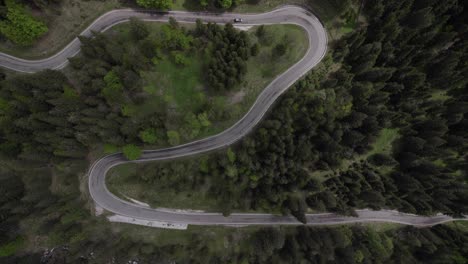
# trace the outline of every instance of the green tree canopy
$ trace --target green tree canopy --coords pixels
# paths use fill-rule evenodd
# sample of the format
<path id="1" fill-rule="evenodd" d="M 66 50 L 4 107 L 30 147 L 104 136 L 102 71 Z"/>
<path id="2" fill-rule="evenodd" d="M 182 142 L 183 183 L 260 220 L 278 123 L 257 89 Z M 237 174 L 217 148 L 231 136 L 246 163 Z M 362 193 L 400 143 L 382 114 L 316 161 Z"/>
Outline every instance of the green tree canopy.
<path id="1" fill-rule="evenodd" d="M 124 146 L 122 150 L 125 157 L 130 160 L 134 160 L 138 159 L 141 155 L 142 152 L 140 148 L 135 145 L 131 144 L 127 144 L 129 145 Z"/>
<path id="2" fill-rule="evenodd" d="M 169 144 L 173 146 L 180 144 L 180 136 L 178 132 L 176 131 L 170 130 L 172 131 L 168 131 L 167 134 Z"/>
<path id="3" fill-rule="evenodd" d="M 143 142 L 152 144 L 156 143 L 158 138 L 157 139 L 156 130 L 153 128 L 149 128 L 140 132 L 139 135 Z"/>
<path id="4" fill-rule="evenodd" d="M 226 9 L 231 7 L 232 5 L 232 0 L 218 0 L 218 4 L 221 5 L 219 6 Z"/>
<path id="5" fill-rule="evenodd" d="M 136 0 L 137 4 L 143 7 L 148 8 L 164 9 L 168 9 L 172 7 L 172 1 L 170 0 Z"/>
<path id="6" fill-rule="evenodd" d="M 141 40 L 146 38 L 149 34 L 149 30 L 145 23 L 142 21 L 134 17 L 130 18 L 130 34 L 133 39 L 137 40 Z"/>
<path id="7" fill-rule="evenodd" d="M 43 23 L 35 19 L 31 14 L 27 12 L 23 6 L 17 3 L 13 0 L 6 0 L 5 2 L 7 10 L 6 20 L 0 22 L 0 32 L 7 38 L 17 44 L 23 45 L 24 46 L 32 44 L 36 39 L 48 31 L 47 26 Z"/>
<path id="8" fill-rule="evenodd" d="M 103 78 L 106 85 L 102 91 L 103 96 L 105 97 L 108 102 L 116 102 L 120 100 L 122 98 L 123 86 L 120 80 L 120 79 L 114 71 L 109 71 Z"/>

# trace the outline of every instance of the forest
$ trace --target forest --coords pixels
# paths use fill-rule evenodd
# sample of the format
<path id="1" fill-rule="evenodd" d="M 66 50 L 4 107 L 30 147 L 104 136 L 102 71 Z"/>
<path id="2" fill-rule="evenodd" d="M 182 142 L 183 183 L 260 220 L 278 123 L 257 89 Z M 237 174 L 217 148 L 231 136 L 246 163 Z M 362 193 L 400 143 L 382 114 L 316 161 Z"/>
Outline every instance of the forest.
<path id="1" fill-rule="evenodd" d="M 467 213 L 468 94 L 467 89 L 467 8 L 464 0 L 429 1 L 367 0 L 363 10 L 366 22 L 332 46 L 327 59 L 285 94 L 251 135 L 227 150 L 184 160 L 142 165 L 135 168 L 140 183 L 149 187 L 160 186 L 173 189 L 174 193 L 199 191 L 201 186 L 207 186 L 207 196 L 218 204 L 217 210 L 227 214 L 235 210 L 256 210 L 291 214 L 303 221 L 305 212 L 330 211 L 352 215 L 355 208 L 392 208 L 405 212 L 429 215 L 443 213 L 456 216 Z M 238 45 L 237 59 L 232 58 L 234 52 L 229 46 L 205 67 L 213 73 L 203 82 L 220 84 L 211 92 L 227 91 L 246 75 L 241 71 L 233 73 L 231 80 L 213 70 L 231 71 L 215 64 L 230 62 L 237 67 L 255 54 L 255 43 L 250 43 L 239 32 L 213 25 L 200 27 L 188 32 L 172 20 L 157 43 L 148 38 L 148 33 L 139 21 L 133 21 L 130 36 L 138 44 L 131 47 L 124 45 L 126 40 L 108 41 L 109 35 L 97 34 L 92 38 L 83 39 L 83 55 L 71 60 L 71 72 L 46 71 L 30 75 L 2 75 L 0 94 L 0 192 L 0 263 L 38 263 L 45 248 L 60 247 L 42 263 L 102 263 L 109 262 L 124 263 L 132 258 L 147 263 L 179 262 L 184 263 L 335 263 L 466 263 L 468 234 L 466 226 L 458 223 L 427 228 L 396 227 L 389 230 L 375 230 L 370 226 L 359 226 L 232 229 L 189 230 L 182 234 L 170 233 L 179 240 L 158 244 L 163 239 L 143 240 L 146 235 L 163 231 L 109 224 L 104 217 L 93 217 L 83 187 L 83 177 L 91 159 L 98 155 L 92 147 L 104 143 L 109 153 L 122 148 L 130 159 L 137 158 L 141 147 L 162 140 L 161 144 L 178 144 L 176 134 L 163 132 L 167 107 L 162 100 L 157 111 L 139 118 L 132 114 L 132 105 L 140 103 L 145 92 L 140 82 L 138 72 L 153 65 L 159 54 L 167 55 L 169 60 L 183 64 L 189 52 L 184 47 L 196 45 L 220 45 L 224 38 Z M 388 132 L 393 133 L 390 148 L 382 147 L 380 138 Z M 221 37 L 213 40 L 206 32 L 213 32 Z M 197 114 L 199 125 L 207 120 Z M 240 246 L 221 247 L 227 243 Z M 149 49 L 145 45 L 159 47 Z"/>
<path id="2" fill-rule="evenodd" d="M 466 26 L 463 18 L 467 15 L 462 3 L 455 1 L 448 3 L 420 1 L 409 2 L 391 1 L 373 1 L 367 4 L 368 26 L 356 31 L 337 43 L 331 58 L 288 91 L 275 108 L 254 133 L 230 150 L 189 160 L 148 164 L 135 169 L 133 174 L 143 185 L 172 187 L 176 192 L 197 192 L 200 186 L 208 186 L 206 195 L 217 202 L 219 209 L 227 215 L 233 210 L 279 211 L 292 214 L 302 221 L 307 210 L 336 212 L 353 215 L 353 208 L 392 208 L 405 212 L 429 215 L 439 213 L 459 215 L 468 212 L 467 163 L 466 155 L 468 146 L 467 119 L 468 106 L 466 86 L 467 57 Z M 398 131 L 398 137 L 392 142 L 390 151 L 369 154 L 383 129 Z M 337 62 L 342 67 L 330 70 Z"/>
<path id="3" fill-rule="evenodd" d="M 223 28 L 214 24 L 204 25 L 200 23 L 190 34 L 173 19 L 169 25 L 162 26 L 162 32 L 157 41 L 146 37 L 150 34 L 142 21 L 132 20 L 130 24 L 130 39 L 110 41 L 111 35 L 97 34 L 91 38 L 81 37 L 82 47 L 82 56 L 70 59 L 71 71 L 69 80 L 63 73 L 51 70 L 31 75 L 19 75 L 8 79 L 3 83 L 1 92 L 2 112 L 2 141 L 0 151 L 11 158 L 18 157 L 47 162 L 53 159 L 74 158 L 81 158 L 86 156 L 90 148 L 102 143 L 112 150 L 128 146 L 123 149 L 129 158 L 134 159 L 138 158 L 136 145 L 160 143 L 160 145 L 175 144 L 199 134 L 194 134 L 195 128 L 199 130 L 211 125 L 206 112 L 223 112 L 207 101 L 194 109 L 194 113 L 185 118 L 184 127 L 173 131 L 166 122 L 172 118 L 168 112 L 169 104 L 157 97 L 150 98 L 158 103 L 148 111 L 140 113 L 144 103 L 149 100 L 143 88 L 139 73 L 161 60 L 168 59 L 183 65 L 187 57 L 199 50 L 212 50 L 206 57 L 208 71 L 213 71 L 216 75 L 208 75 L 206 82 L 213 87 L 214 92 L 230 88 L 240 81 L 245 71 L 245 61 L 250 55 L 250 49 L 245 32 L 235 31 L 231 24 Z M 138 48 L 134 49 L 131 41 L 139 43 Z M 225 51 L 220 47 L 233 42 Z M 216 55 L 220 50 L 224 52 L 224 56 Z M 165 58 L 164 54 L 170 54 L 170 58 Z M 187 135 L 182 131 L 191 131 Z"/>
<path id="4" fill-rule="evenodd" d="M 146 85 L 142 72 L 148 73 L 171 64 L 177 72 L 191 65 L 195 59 L 204 62 L 200 68 L 216 72 L 215 78 L 205 78 L 201 72 L 195 71 L 203 85 L 214 88 L 206 90 L 206 97 L 220 95 L 236 89 L 246 76 L 245 70 L 237 72 L 246 62 L 252 56 L 278 56 L 284 59 L 285 54 L 278 55 L 270 52 L 274 48 L 258 44 L 255 31 L 248 33 L 236 30 L 230 25 L 223 27 L 213 24 L 198 24 L 190 30 L 171 19 L 168 25 L 155 25 L 156 30 L 151 32 L 145 23 L 134 19 L 120 31 L 103 34 L 96 33 L 92 38 L 81 38 L 82 52 L 80 56 L 70 59 L 70 65 L 64 72 L 48 70 L 34 74 L 2 74 L 0 94 L 0 121 L 1 189 L 6 195 L 2 197 L 0 257 L 9 256 L 24 247 L 28 239 L 27 235 L 47 236 L 47 245 L 74 244 L 84 239 L 84 226 L 91 221 L 87 205 L 81 200 L 79 186 L 90 162 L 101 155 L 122 150 L 129 159 L 137 159 L 143 145 L 174 145 L 196 136 L 216 118 L 212 113 L 222 116 L 225 112 L 210 100 L 199 101 L 200 106 L 190 109 L 199 112 L 192 113 L 182 107 L 180 122 L 187 127 L 176 131 L 166 123 L 174 122 L 174 104 L 152 95 L 154 89 Z M 262 28 L 262 38 L 271 36 L 273 28 Z M 279 35 L 278 40 L 282 44 L 284 35 Z M 234 74 L 234 82 L 229 81 L 230 74 Z M 26 229 L 22 223 L 32 221 Z M 268 45 L 277 43 L 274 37 Z M 212 86 L 213 79 L 220 85 Z M 137 111 L 142 109 L 148 110 L 142 114 Z M 216 56 L 220 51 L 225 56 Z M 282 67 L 290 67 L 286 62 Z"/>

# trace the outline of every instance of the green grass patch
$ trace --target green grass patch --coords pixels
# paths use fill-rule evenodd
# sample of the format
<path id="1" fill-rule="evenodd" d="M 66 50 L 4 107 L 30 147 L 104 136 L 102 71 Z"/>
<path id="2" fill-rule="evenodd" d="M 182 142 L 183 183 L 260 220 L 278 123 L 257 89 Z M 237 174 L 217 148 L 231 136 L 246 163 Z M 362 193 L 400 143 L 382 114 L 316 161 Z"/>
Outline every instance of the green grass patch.
<path id="1" fill-rule="evenodd" d="M 341 30 L 344 34 L 351 32 L 357 25 L 357 12 L 352 8 L 350 8 L 342 15 L 343 23 Z"/>
<path id="2" fill-rule="evenodd" d="M 440 159 L 436 159 L 438 160 L 433 161 L 433 164 L 440 167 L 445 167 L 448 165 L 443 161 L 445 160 Z"/>
<path id="3" fill-rule="evenodd" d="M 181 111 L 192 111 L 204 103 L 205 95 L 202 78 L 203 76 L 203 56 L 195 51 L 185 55 L 185 65 L 177 65 L 172 57 L 167 54 L 158 59 L 153 60 L 154 65 L 151 69 L 140 72 L 140 76 L 143 84 L 143 90 L 149 95 L 146 99 L 144 104 L 137 106 L 136 112 L 140 112 L 144 115 L 152 112 L 156 104 L 164 102 L 172 109 L 176 108 Z M 147 22 L 146 24 L 150 32 L 151 38 L 155 39 L 159 38 L 158 34 L 166 23 L 154 22 Z M 111 34 L 116 33 L 123 35 L 125 38 L 129 38 L 129 24 L 122 24 L 112 28 Z M 188 30 L 194 27 L 192 24 L 182 24 Z"/>
<path id="4" fill-rule="evenodd" d="M 24 243 L 24 239 L 21 237 L 17 237 L 15 240 L 5 244 L 1 245 L 0 246 L 0 257 L 5 257 L 13 255 L 19 251 L 22 247 Z"/>
<path id="5" fill-rule="evenodd" d="M 371 223 L 366 223 L 365 226 L 377 232 L 384 233 L 382 232 L 393 231 L 399 229 L 405 226 L 406 225 L 395 223 L 388 223 L 380 222 L 382 223 L 374 222 L 369 222 Z M 363 224 L 359 224 L 357 225 L 361 225 Z"/>
<path id="6" fill-rule="evenodd" d="M 379 153 L 391 155 L 392 147 L 392 143 L 399 137 L 399 133 L 398 129 L 394 128 L 383 128 L 371 146 L 371 150 L 366 153 L 362 155 L 359 155 L 351 159 L 347 159 L 342 161 L 341 165 L 337 169 L 333 170 L 319 170 L 311 172 L 310 176 L 320 181 L 323 181 L 327 179 L 326 176 L 333 173 L 335 170 L 339 170 L 343 171 L 348 169 L 352 164 L 361 160 L 364 160 L 371 156 L 371 155 Z M 384 167 L 379 168 L 382 173 L 386 173 L 390 171 L 392 167 Z"/>
<path id="7" fill-rule="evenodd" d="M 170 58 L 166 56 L 161 60 L 159 60 L 153 69 L 140 73 L 145 83 L 145 91 L 150 91 L 154 96 L 163 95 L 164 100 L 170 105 L 174 105 L 181 109 L 191 110 L 197 107 L 202 100 L 203 96 L 201 75 L 202 65 L 201 58 L 195 55 L 187 57 L 186 65 L 182 66 L 176 65 Z"/>
<path id="8" fill-rule="evenodd" d="M 446 91 L 442 90 L 438 90 L 433 92 L 432 91 L 430 99 L 436 101 L 444 101 L 452 97 L 448 95 L 447 96 Z"/>
<path id="9" fill-rule="evenodd" d="M 391 154 L 392 147 L 392 143 L 399 137 L 399 134 L 398 129 L 392 128 L 383 128 L 376 140 L 372 145 L 372 150 L 367 153 L 366 156 L 369 156 L 378 153 Z"/>
<path id="10" fill-rule="evenodd" d="M 12 55 L 28 59 L 33 59 L 49 57 L 63 48 L 98 17 L 108 11 L 121 7 L 121 1 L 117 0 L 108 0 L 104 1 L 98 0 L 89 0 L 85 1 L 77 0 L 63 0 L 56 6 L 52 5 L 39 15 L 39 20 L 44 21 L 48 27 L 48 32 L 31 46 L 22 47 L 5 40 L 0 41 L 0 51 Z"/>
<path id="11" fill-rule="evenodd" d="M 236 254 L 247 251 L 251 246 L 248 242 L 250 235 L 262 227 L 247 227 L 239 228 L 231 227 L 211 226 L 207 227 L 201 226 L 189 226 L 187 230 L 170 230 L 125 224 L 115 223 L 111 223 L 111 227 L 114 232 L 126 237 L 133 241 L 140 241 L 139 246 L 144 246 L 136 249 L 132 248 L 128 248 L 128 255 L 139 256 L 140 252 L 146 250 L 144 247 L 150 247 L 157 248 L 165 247 L 169 248 L 174 247 L 191 247 L 199 245 L 193 241 L 204 241 L 203 245 L 206 250 L 204 252 L 208 255 L 223 255 L 223 253 Z M 173 261 L 177 263 L 181 260 L 191 259 L 192 251 L 182 251 L 172 257 Z"/>
<path id="12" fill-rule="evenodd" d="M 341 28 L 341 32 L 342 34 L 346 34 L 351 32 L 355 29 L 353 27 L 345 26 Z"/>
<path id="13" fill-rule="evenodd" d="M 460 231 L 461 232 L 468 232 L 468 221 L 452 221 L 454 222 L 450 222 L 443 224 L 449 226 Z"/>
<path id="14" fill-rule="evenodd" d="M 106 179 L 109 190 L 121 198 L 128 200 L 133 199 L 147 203 L 152 207 L 160 207 L 182 209 L 193 209 L 211 211 L 216 211 L 216 202 L 207 197 L 207 189 L 208 185 L 202 186 L 197 186 L 197 191 L 190 192 L 186 191 L 178 191 L 176 186 L 167 186 L 162 183 L 155 182 L 152 184 L 142 181 L 137 173 L 143 171 L 138 169 L 138 164 L 124 164 L 114 168 L 109 171 Z"/>

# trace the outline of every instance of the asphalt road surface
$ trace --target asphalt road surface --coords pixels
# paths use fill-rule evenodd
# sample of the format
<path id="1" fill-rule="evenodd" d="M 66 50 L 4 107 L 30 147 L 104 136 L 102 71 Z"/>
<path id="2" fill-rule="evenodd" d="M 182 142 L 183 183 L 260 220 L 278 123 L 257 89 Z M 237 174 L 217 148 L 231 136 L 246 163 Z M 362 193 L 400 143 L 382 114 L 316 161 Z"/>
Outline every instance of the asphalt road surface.
<path id="1" fill-rule="evenodd" d="M 144 20 L 167 22 L 169 17 L 174 17 L 180 22 L 192 23 L 199 19 L 205 22 L 227 23 L 232 22 L 234 18 L 242 18 L 242 26 L 269 24 L 294 24 L 302 27 L 308 35 L 309 47 L 304 57 L 298 62 L 273 80 L 262 92 L 246 115 L 234 125 L 221 133 L 204 139 L 169 148 L 144 151 L 140 159 L 132 162 L 145 162 L 171 159 L 193 155 L 225 147 L 234 143 L 251 131 L 260 121 L 277 98 L 293 84 L 322 60 L 327 50 L 327 34 L 321 22 L 310 12 L 300 7 L 294 6 L 285 6 L 270 12 L 258 14 L 208 13 L 180 12 L 176 11 L 164 12 L 145 11 L 128 9 L 116 10 L 106 13 L 94 21 L 81 35 L 90 36 L 92 31 L 104 31 L 117 24 L 128 21 L 130 17 L 137 17 Z M 220 213 L 176 212 L 147 207 L 128 202 L 117 197 L 108 190 L 105 183 L 105 177 L 111 167 L 130 162 L 120 152 L 102 158 L 94 163 L 88 172 L 89 180 L 88 184 L 90 194 L 96 205 L 115 214 L 142 220 L 157 221 L 179 224 L 244 226 L 249 225 L 294 225 L 301 224 L 292 216 L 266 214 L 244 213 L 232 214 L 226 218 Z M 455 220 L 451 217 L 443 215 L 428 217 L 406 214 L 390 210 L 373 211 L 369 210 L 357 210 L 358 217 L 347 217 L 331 213 L 311 214 L 306 215 L 309 225 L 326 225 L 365 222 L 391 222 L 419 226 L 427 226 Z M 45 69 L 60 69 L 67 65 L 67 59 L 77 54 L 80 49 L 80 43 L 77 38 L 55 55 L 41 60 L 25 60 L 0 53 L 0 66 L 22 72 L 34 72 Z"/>

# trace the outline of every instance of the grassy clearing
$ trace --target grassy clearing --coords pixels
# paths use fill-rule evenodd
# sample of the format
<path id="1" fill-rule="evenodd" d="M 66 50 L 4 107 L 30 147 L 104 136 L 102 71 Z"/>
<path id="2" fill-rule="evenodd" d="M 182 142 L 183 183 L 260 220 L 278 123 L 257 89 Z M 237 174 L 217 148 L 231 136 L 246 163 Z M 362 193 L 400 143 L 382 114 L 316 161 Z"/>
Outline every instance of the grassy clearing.
<path id="1" fill-rule="evenodd" d="M 372 145 L 371 150 L 366 153 L 362 155 L 359 155 L 351 159 L 343 160 L 341 166 L 337 170 L 347 170 L 352 164 L 361 160 L 365 160 L 371 155 L 379 153 L 386 154 L 390 155 L 392 150 L 392 144 L 399 136 L 398 129 L 390 128 L 383 128 L 376 140 Z M 334 172 L 330 170 L 319 170 L 310 173 L 311 177 L 313 177 L 320 181 L 327 180 L 326 176 Z M 388 171 L 389 168 L 380 168 L 383 173 Z"/>
<path id="2" fill-rule="evenodd" d="M 341 32 L 342 34 L 346 34 L 352 32 L 354 28 L 352 27 L 346 26 L 341 28 Z"/>
<path id="3" fill-rule="evenodd" d="M 361 13 L 359 13 L 359 6 L 360 2 L 358 1 L 352 4 L 351 4 L 350 8 L 343 10 L 342 14 L 337 13 L 330 19 L 325 22 L 326 27 L 329 33 L 330 41 L 337 40 L 344 36 L 344 35 L 348 34 L 352 32 L 361 25 L 366 24 L 366 20 L 365 16 Z"/>
<path id="4" fill-rule="evenodd" d="M 392 144 L 399 136 L 398 129 L 392 128 L 383 128 L 376 140 L 373 144 L 372 146 L 372 150 L 365 154 L 366 157 L 377 153 L 390 154 L 392 149 Z"/>
<path id="5" fill-rule="evenodd" d="M 193 53 L 185 56 L 186 62 L 185 66 L 176 65 L 169 55 L 163 55 L 163 58 L 152 61 L 155 65 L 149 70 L 140 72 L 140 76 L 143 84 L 143 90 L 150 96 L 145 99 L 146 103 L 138 107 L 137 112 L 141 111 L 144 114 L 152 111 L 156 102 L 163 101 L 173 110 L 188 111 L 192 111 L 205 102 L 205 91 L 202 78 L 203 60 L 202 54 Z M 151 22 L 146 23 L 153 38 L 157 39 L 162 27 L 167 23 Z M 128 37 L 129 33 L 129 24 L 122 24 L 117 26 L 110 31 L 111 34 L 117 33 Z M 186 29 L 190 29 L 194 28 L 194 24 L 182 24 Z"/>
<path id="6" fill-rule="evenodd" d="M 32 59 L 48 57 L 57 52 L 64 47 L 75 37 L 98 17 L 107 11 L 121 7 L 121 2 L 118 0 L 105 0 L 107 1 L 93 0 L 84 1 L 78 0 L 63 0 L 57 8 L 50 8 L 40 15 L 39 19 L 46 22 L 49 29 L 47 33 L 35 43 L 31 46 L 25 47 L 21 47 L 10 42 L 4 40 L 0 42 L 0 51 L 19 57 Z"/>
<path id="7" fill-rule="evenodd" d="M 138 242 L 138 248 L 132 247 L 125 248 L 128 256 L 139 256 L 141 251 L 150 250 L 155 248 L 168 247 L 166 248 L 177 247 L 191 247 L 199 245 L 193 241 L 204 241 L 203 245 L 206 249 L 205 254 L 210 255 L 215 254 L 222 255 L 224 251 L 227 254 L 240 254 L 247 251 L 252 246 L 248 243 L 250 235 L 262 227 L 246 227 L 240 228 L 211 226 L 207 227 L 199 226 L 189 226 L 187 230 L 171 230 L 154 228 L 116 223 L 111 223 L 111 230 L 115 233 L 126 237 L 128 241 L 133 241 Z M 186 259 L 190 258 L 191 251 L 178 251 L 177 255 L 173 256 L 174 263 L 178 263 L 178 259 Z"/>
<path id="8" fill-rule="evenodd" d="M 381 223 L 373 222 L 375 223 L 357 224 L 360 225 L 364 225 L 364 226 L 374 230 L 374 231 L 379 232 L 385 232 L 399 229 L 405 226 L 406 225 L 395 223 Z"/>
<path id="9" fill-rule="evenodd" d="M 381 130 L 379 135 L 375 141 L 372 145 L 372 149 L 366 153 L 358 156 L 353 159 L 343 161 L 341 170 L 345 170 L 355 162 L 361 160 L 365 160 L 372 155 L 379 153 L 384 154 L 391 155 L 392 151 L 393 142 L 399 137 L 398 129 L 392 128 L 385 128 Z M 381 166 L 379 169 L 381 173 L 386 173 L 391 171 L 391 167 Z"/>
<path id="10" fill-rule="evenodd" d="M 24 243 L 24 239 L 22 237 L 15 238 L 17 239 L 13 241 L 2 245 L 0 245 L 0 257 L 5 257 L 13 255 L 19 251 L 22 247 Z"/>
<path id="11" fill-rule="evenodd" d="M 145 183 L 136 175 L 138 166 L 134 164 L 125 164 L 114 168 L 109 171 L 106 179 L 109 190 L 120 197 L 124 199 L 132 198 L 147 203 L 153 207 L 161 207 L 183 209 L 194 209 L 210 211 L 216 210 L 216 202 L 206 197 L 207 190 L 206 189 L 207 186 L 198 186 L 196 192 L 177 191 L 177 189 L 162 185 Z"/>
<path id="12" fill-rule="evenodd" d="M 379 153 L 391 155 L 392 148 L 393 144 L 392 143 L 399 137 L 399 133 L 398 129 L 394 128 L 385 128 L 380 131 L 380 133 L 371 146 L 371 150 L 362 155 L 359 155 L 353 159 L 344 161 L 343 166 L 347 167 L 356 161 L 360 160 L 364 160 L 371 156 L 371 155 Z"/>
<path id="13" fill-rule="evenodd" d="M 436 90 L 438 91 L 434 91 L 431 95 L 430 100 L 439 101 L 445 101 L 450 98 L 452 97 L 448 95 L 447 96 L 446 91 L 442 90 Z"/>
<path id="14" fill-rule="evenodd" d="M 127 234 L 132 238 L 140 240 L 141 238 L 143 242 L 149 242 L 154 243 L 155 246 L 165 246 L 175 244 L 183 245 L 189 243 L 192 236 L 197 235 L 203 236 L 205 241 L 210 241 L 214 246 L 209 248 L 215 249 L 221 246 L 224 248 L 222 241 L 225 237 L 235 233 L 243 233 L 250 232 L 257 229 L 256 227 L 236 228 L 216 226 L 208 227 L 189 225 L 187 230 L 175 230 L 161 229 L 149 227 L 117 223 L 111 223 L 113 231 Z"/>
<path id="15" fill-rule="evenodd" d="M 468 232 L 468 221 L 453 221 L 455 222 L 451 222 L 445 223 L 445 225 L 449 226 L 458 230 L 461 232 Z"/>
<path id="16" fill-rule="evenodd" d="M 203 96 L 201 89 L 202 85 L 200 78 L 201 74 L 202 64 L 198 56 L 192 56 L 187 58 L 188 60 L 187 65 L 181 68 L 176 65 L 167 58 L 165 58 L 157 64 L 153 71 L 145 72 L 142 77 L 148 84 L 145 88 L 151 90 L 156 96 L 158 87 L 164 96 L 165 101 L 170 104 L 174 104 L 182 108 L 192 109 L 196 107 L 197 100 L 193 98 L 199 98 Z"/>

